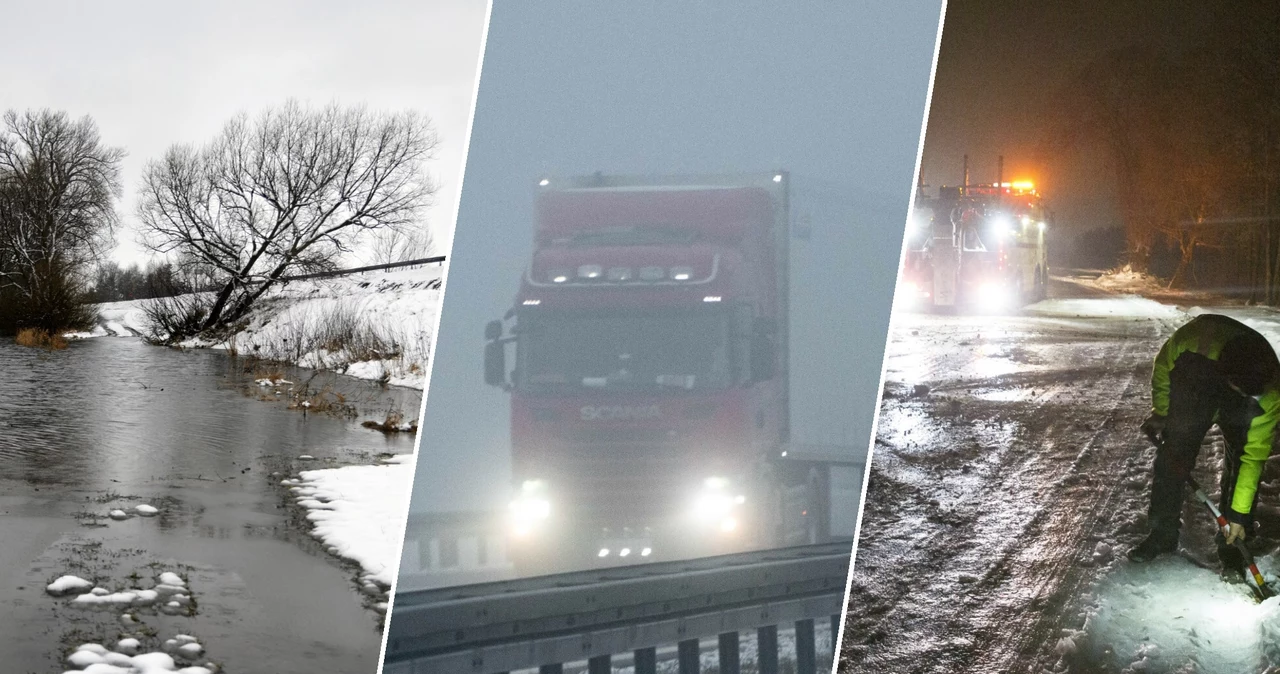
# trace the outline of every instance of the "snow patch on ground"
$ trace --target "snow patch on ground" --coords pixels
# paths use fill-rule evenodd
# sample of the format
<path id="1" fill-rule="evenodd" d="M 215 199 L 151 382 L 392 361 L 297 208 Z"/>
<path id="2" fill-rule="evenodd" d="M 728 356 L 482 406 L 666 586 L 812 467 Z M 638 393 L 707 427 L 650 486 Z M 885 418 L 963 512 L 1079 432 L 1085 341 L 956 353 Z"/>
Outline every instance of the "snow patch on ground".
<path id="1" fill-rule="evenodd" d="M 64 674 L 155 674 L 171 672 L 182 674 L 212 674 L 219 669 L 211 663 L 183 666 L 175 658 L 175 654 L 180 660 L 193 661 L 203 653 L 203 648 L 194 637 L 187 635 L 178 635 L 174 638 L 166 640 L 162 651 L 137 654 L 139 643 L 136 639 L 124 639 L 119 642 L 115 651 L 110 650 L 100 644 L 94 643 L 81 644 L 67 659 L 67 663 L 78 668 Z"/>
<path id="2" fill-rule="evenodd" d="M 1054 299 L 1042 301 L 1030 306 L 1026 310 L 1029 314 L 1052 317 L 1102 318 L 1159 319 L 1187 320 L 1187 314 L 1178 308 L 1136 295 L 1125 295 L 1116 297 L 1098 298 Z"/>
<path id="3" fill-rule="evenodd" d="M 64 575 L 55 580 L 46 587 L 48 593 L 55 596 L 59 596 L 90 589 L 94 584 L 88 580 L 72 575 Z"/>
<path id="4" fill-rule="evenodd" d="M 1145 564 L 1124 563 L 1099 584 L 1085 613 L 1084 630 L 1064 635 L 1058 650 L 1068 663 L 1075 657 L 1110 671 L 1181 672 L 1253 672 L 1280 661 L 1280 597 L 1257 604 L 1246 584 L 1226 584 L 1213 572 L 1200 567 L 1180 556 L 1170 556 Z"/>
<path id="5" fill-rule="evenodd" d="M 426 266 L 392 271 L 287 282 L 266 293 L 243 320 L 243 329 L 224 340 L 193 339 L 182 343 L 182 347 L 236 350 L 240 354 L 293 363 L 303 367 L 332 370 L 352 376 L 413 388 L 423 388 L 440 298 L 441 266 Z M 154 334 L 143 309 L 146 299 L 96 305 L 101 319 L 93 331 L 67 335 L 76 338 Z M 315 345 L 315 336 L 333 327 L 335 321 L 353 326 L 360 335 L 372 337 L 386 346 L 385 353 L 364 348 L 352 349 L 338 343 Z"/>
<path id="6" fill-rule="evenodd" d="M 1116 269 L 1110 270 L 1087 282 L 1087 284 L 1107 291 L 1126 294 L 1145 295 L 1167 292 L 1166 282 L 1159 278 L 1133 269 L 1130 265 L 1125 265 Z"/>
<path id="7" fill-rule="evenodd" d="M 303 471 L 299 480 L 285 480 L 281 483 L 289 487 L 298 500 L 298 504 L 308 509 L 307 518 L 313 523 L 313 535 L 326 544 L 333 554 L 357 562 L 363 570 L 363 580 L 389 589 L 395 576 L 396 566 L 403 535 L 402 523 L 409 499 L 413 476 L 412 455 L 401 455 L 383 464 Z"/>

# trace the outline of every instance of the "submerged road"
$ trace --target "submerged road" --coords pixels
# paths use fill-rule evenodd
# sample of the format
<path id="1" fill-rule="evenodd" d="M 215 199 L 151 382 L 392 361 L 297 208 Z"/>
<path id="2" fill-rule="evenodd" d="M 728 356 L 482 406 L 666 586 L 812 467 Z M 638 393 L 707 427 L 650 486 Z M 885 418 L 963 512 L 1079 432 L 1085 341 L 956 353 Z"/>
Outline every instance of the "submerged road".
<path id="1" fill-rule="evenodd" d="M 1245 588 L 1222 583 L 1215 569 L 1210 523 L 1187 501 L 1182 554 L 1142 567 L 1124 560 L 1124 552 L 1145 533 L 1145 507 L 1153 454 L 1137 430 L 1149 409 L 1150 362 L 1165 337 L 1189 317 L 1183 309 L 1139 298 L 1112 295 L 1058 278 L 1048 300 L 1008 316 L 897 314 L 888 347 L 887 375 L 841 651 L 841 672 L 936 674 L 959 672 L 1267 672 L 1280 624 L 1271 607 L 1253 605 Z M 1202 452 L 1197 474 L 1203 485 L 1215 485 L 1221 446 L 1215 432 L 1213 446 Z M 1258 324 L 1280 322 L 1272 311 L 1236 309 Z M 1280 512 L 1262 511 L 1263 534 L 1275 536 Z M 1263 485 L 1263 499 L 1277 503 L 1274 485 Z"/>

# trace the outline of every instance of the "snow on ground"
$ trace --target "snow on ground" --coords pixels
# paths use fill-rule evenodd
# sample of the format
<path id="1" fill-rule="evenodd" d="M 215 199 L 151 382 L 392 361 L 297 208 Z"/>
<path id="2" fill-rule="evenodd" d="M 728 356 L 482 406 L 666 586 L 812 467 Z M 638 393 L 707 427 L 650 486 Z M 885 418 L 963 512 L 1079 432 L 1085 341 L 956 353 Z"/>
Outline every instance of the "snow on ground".
<path id="1" fill-rule="evenodd" d="M 1176 307 L 1135 295 L 1123 295 L 1118 297 L 1054 299 L 1045 300 L 1029 306 L 1025 311 L 1029 314 L 1050 317 L 1167 319 L 1188 319 L 1187 314 Z"/>
<path id="2" fill-rule="evenodd" d="M 1216 572 L 1199 567 L 1182 556 L 1168 556 L 1147 564 L 1124 563 L 1101 582 L 1088 599 L 1083 630 L 1066 630 L 1056 647 L 1065 664 L 1073 661 L 1106 671 L 1140 672 L 1255 672 L 1280 659 L 1280 597 L 1258 604 L 1244 585 L 1223 583 Z"/>
<path id="3" fill-rule="evenodd" d="M 64 674 L 157 674 L 171 672 L 182 674 L 212 674 L 218 670 L 213 664 L 181 666 L 175 658 L 191 661 L 200 657 L 204 649 L 193 636 L 180 634 L 164 642 L 163 650 L 138 654 L 139 642 L 135 639 L 122 639 L 114 651 L 96 643 L 81 644 L 67 659 L 68 664 L 81 669 L 71 670 Z"/>
<path id="4" fill-rule="evenodd" d="M 355 377 L 422 389 L 432 344 L 436 317 L 441 297 L 438 286 L 443 270 L 439 265 L 386 272 L 287 282 L 268 292 L 246 316 L 243 329 L 224 340 L 191 339 L 183 343 L 183 347 L 232 349 L 241 354 L 294 363 L 304 367 L 336 371 Z M 69 334 L 74 337 L 151 335 L 153 331 L 142 309 L 145 300 L 99 304 L 99 325 L 91 332 Z"/>
<path id="5" fill-rule="evenodd" d="M 413 475 L 412 455 L 399 455 L 382 464 L 302 471 L 299 480 L 282 481 L 297 496 L 298 504 L 308 509 L 307 518 L 313 523 L 313 535 L 327 545 L 333 554 L 357 562 L 363 570 L 362 579 L 366 592 L 373 593 L 369 583 L 376 583 L 383 591 L 390 587 L 394 578 L 403 535 L 403 522 L 408 504 Z"/>

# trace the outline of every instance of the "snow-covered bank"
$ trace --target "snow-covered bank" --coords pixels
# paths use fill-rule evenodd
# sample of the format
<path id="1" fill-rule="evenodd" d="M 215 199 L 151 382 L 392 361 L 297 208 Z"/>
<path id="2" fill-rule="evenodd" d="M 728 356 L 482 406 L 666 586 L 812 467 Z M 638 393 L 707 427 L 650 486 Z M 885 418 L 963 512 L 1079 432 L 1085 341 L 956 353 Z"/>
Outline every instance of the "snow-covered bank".
<path id="1" fill-rule="evenodd" d="M 307 519 L 313 523 L 313 535 L 327 545 L 332 553 L 358 563 L 363 570 L 362 581 L 367 592 L 369 583 L 375 583 L 384 591 L 390 587 L 395 577 L 413 476 L 413 455 L 398 455 L 381 464 L 302 471 L 299 480 L 283 481 L 298 498 L 298 504 L 308 509 Z"/>
<path id="2" fill-rule="evenodd" d="M 437 265 L 378 273 L 359 274 L 333 278 L 293 281 L 277 286 L 260 299 L 231 336 L 215 340 L 198 338 L 182 342 L 183 347 L 228 349 L 246 355 L 292 363 L 305 367 L 330 370 L 356 377 L 422 389 L 432 345 L 436 317 L 441 297 L 439 287 L 443 269 Z M 154 332 L 143 310 L 145 299 L 98 305 L 99 323 L 92 332 L 72 334 L 76 337 L 150 335 Z"/>

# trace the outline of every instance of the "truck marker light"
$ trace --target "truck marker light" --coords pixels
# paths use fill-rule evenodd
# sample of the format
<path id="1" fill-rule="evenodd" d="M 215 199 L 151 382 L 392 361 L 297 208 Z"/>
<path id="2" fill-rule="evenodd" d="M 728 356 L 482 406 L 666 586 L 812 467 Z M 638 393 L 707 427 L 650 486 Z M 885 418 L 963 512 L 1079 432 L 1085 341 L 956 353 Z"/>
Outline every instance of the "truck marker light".
<path id="1" fill-rule="evenodd" d="M 549 179 L 544 178 L 540 180 L 538 184 L 541 186 L 548 186 L 550 182 Z"/>
<path id="2" fill-rule="evenodd" d="M 649 557 L 652 553 L 652 549 L 648 547 L 644 547 L 640 552 L 641 557 Z"/>
<path id="3" fill-rule="evenodd" d="M 601 548 L 598 553 L 598 557 L 602 558 L 606 557 L 610 554 L 610 550 L 607 548 Z"/>
<path id="4" fill-rule="evenodd" d="M 628 557 L 631 552 L 631 548 L 622 548 L 619 552 L 619 557 Z"/>
<path id="5" fill-rule="evenodd" d="M 778 183 L 782 181 L 783 176 L 781 174 L 777 174 L 773 176 L 773 182 Z"/>
<path id="6" fill-rule="evenodd" d="M 629 267 L 613 267 L 608 270 L 607 275 L 608 280 L 617 282 L 630 280 L 632 277 L 632 269 Z"/>
<path id="7" fill-rule="evenodd" d="M 720 296 L 706 296 L 703 298 L 703 302 L 711 303 L 722 302 L 722 297 Z"/>
<path id="8" fill-rule="evenodd" d="M 581 265 L 578 269 L 578 275 L 580 278 L 595 279 L 600 278 L 603 273 L 602 267 L 599 265 Z"/>
<path id="9" fill-rule="evenodd" d="M 688 267 L 672 267 L 670 272 L 671 278 L 677 281 L 684 281 L 689 280 L 692 276 L 692 268 Z"/>
<path id="10" fill-rule="evenodd" d="M 541 301 L 537 299 L 527 299 L 523 301 L 523 306 L 537 306 L 541 304 Z"/>

